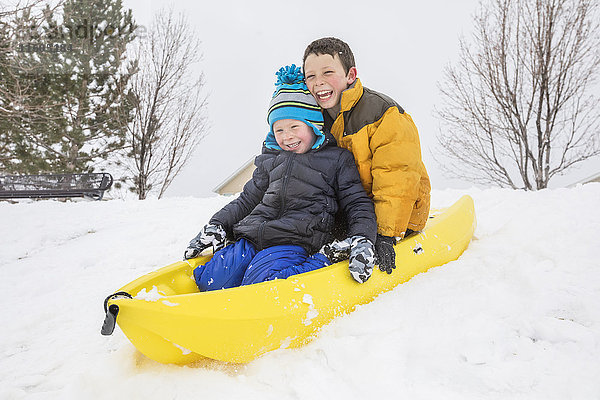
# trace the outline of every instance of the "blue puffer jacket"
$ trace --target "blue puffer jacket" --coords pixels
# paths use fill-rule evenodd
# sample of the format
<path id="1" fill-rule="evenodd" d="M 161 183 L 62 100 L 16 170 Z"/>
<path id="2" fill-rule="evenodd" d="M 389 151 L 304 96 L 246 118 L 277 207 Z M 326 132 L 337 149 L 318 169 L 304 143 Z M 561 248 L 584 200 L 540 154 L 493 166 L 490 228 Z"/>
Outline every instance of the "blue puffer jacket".
<path id="1" fill-rule="evenodd" d="M 347 150 L 337 147 L 334 138 L 329 134 L 319 137 L 314 148 L 303 154 L 280 150 L 270 132 L 265 142 L 262 154 L 255 158 L 256 169 L 251 180 L 247 182 L 240 196 L 211 217 L 210 223 L 222 225 L 230 237 L 236 239 L 245 238 L 259 250 L 276 245 L 293 244 L 303 247 L 311 254 L 317 251 L 326 243 L 331 241 L 335 214 L 340 209 L 345 213 L 348 224 L 348 236 L 361 235 L 375 242 L 377 227 L 373 204 L 363 189 L 352 154 Z"/>

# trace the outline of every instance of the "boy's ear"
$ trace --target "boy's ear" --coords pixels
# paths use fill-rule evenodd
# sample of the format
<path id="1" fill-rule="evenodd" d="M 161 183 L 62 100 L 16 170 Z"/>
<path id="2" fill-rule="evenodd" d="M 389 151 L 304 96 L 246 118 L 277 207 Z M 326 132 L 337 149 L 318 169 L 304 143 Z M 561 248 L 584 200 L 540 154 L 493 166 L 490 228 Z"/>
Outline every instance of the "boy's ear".
<path id="1" fill-rule="evenodd" d="M 357 71 L 356 67 L 351 67 L 348 72 L 347 77 L 347 81 L 348 85 L 349 85 L 353 84 L 357 77 Z"/>

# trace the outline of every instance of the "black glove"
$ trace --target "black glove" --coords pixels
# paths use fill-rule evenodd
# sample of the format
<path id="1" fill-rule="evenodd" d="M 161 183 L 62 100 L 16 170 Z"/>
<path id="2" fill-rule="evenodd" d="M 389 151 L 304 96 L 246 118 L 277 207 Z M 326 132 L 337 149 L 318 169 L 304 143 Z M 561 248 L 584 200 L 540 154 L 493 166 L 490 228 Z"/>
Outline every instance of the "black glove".
<path id="1" fill-rule="evenodd" d="M 395 262 L 395 253 L 394 246 L 396 242 L 395 237 L 391 237 L 385 236 L 378 234 L 377 237 L 375 247 L 377 262 L 381 271 L 386 273 L 391 274 L 393 269 L 396 267 Z"/>
<path id="2" fill-rule="evenodd" d="M 220 225 L 216 225 L 206 224 L 195 238 L 191 240 L 187 248 L 184 253 L 184 259 L 188 259 L 198 257 L 206 248 L 213 247 L 213 253 L 224 247 L 226 238 L 226 233 Z"/>

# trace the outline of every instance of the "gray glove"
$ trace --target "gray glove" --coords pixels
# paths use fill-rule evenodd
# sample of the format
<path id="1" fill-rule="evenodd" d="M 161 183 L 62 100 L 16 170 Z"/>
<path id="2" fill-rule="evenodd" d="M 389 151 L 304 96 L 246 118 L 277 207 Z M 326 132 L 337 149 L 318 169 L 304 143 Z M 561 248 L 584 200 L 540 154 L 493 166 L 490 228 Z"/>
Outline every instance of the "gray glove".
<path id="1" fill-rule="evenodd" d="M 349 269 L 353 278 L 360 283 L 366 282 L 371 276 L 375 263 L 375 252 L 373 243 L 368 239 L 362 236 L 353 236 L 351 239 L 351 245 L 349 261 Z"/>
<path id="2" fill-rule="evenodd" d="M 350 253 L 351 242 L 351 238 L 348 238 L 342 241 L 335 240 L 330 243 L 325 244 L 318 252 L 322 254 L 327 257 L 332 264 L 345 260 L 349 259 Z"/>
<path id="3" fill-rule="evenodd" d="M 184 253 L 184 259 L 188 259 L 198 257 L 202 252 L 204 250 L 212 246 L 213 248 L 213 253 L 224 247 L 226 238 L 226 233 L 221 225 L 206 224 L 197 236 L 191 240 L 187 248 Z"/>

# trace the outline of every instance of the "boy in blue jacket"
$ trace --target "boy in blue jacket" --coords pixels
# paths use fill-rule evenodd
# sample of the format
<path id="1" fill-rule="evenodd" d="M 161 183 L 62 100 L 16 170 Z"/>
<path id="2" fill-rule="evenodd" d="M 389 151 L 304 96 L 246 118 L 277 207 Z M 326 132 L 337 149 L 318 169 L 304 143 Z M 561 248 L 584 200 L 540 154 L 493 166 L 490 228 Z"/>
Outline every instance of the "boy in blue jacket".
<path id="1" fill-rule="evenodd" d="M 374 244 L 377 227 L 373 204 L 364 190 L 351 153 L 337 146 L 332 136 L 322 132 L 323 120 L 321 109 L 306 87 L 300 68 L 293 65 L 279 70 L 274 94 L 269 107 L 268 118 L 270 130 L 263 145 L 262 154 L 255 158 L 256 169 L 251 180 L 247 182 L 240 196 L 217 212 L 190 243 L 184 255 L 185 259 L 196 257 L 205 249 L 212 246 L 215 254 L 209 262 L 195 269 L 194 276 L 201 291 L 221 289 L 286 277 L 327 266 L 349 255 L 350 273 L 360 283 L 370 278 L 374 264 Z M 348 220 L 348 239 L 331 244 L 335 215 L 339 209 L 343 210 Z M 236 240 L 233 244 L 224 247 L 226 238 Z"/>

